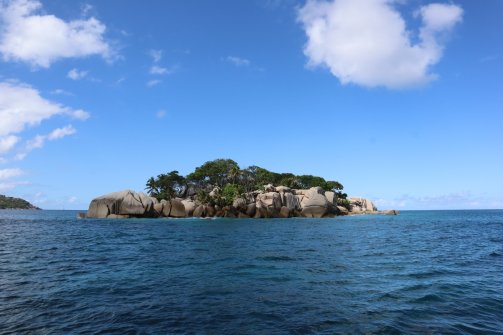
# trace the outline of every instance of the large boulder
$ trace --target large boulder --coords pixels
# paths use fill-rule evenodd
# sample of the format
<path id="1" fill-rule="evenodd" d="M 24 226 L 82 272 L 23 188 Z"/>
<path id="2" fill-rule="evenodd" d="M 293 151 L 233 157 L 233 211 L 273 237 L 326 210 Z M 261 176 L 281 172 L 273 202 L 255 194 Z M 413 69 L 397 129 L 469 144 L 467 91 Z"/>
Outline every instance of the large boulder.
<path id="1" fill-rule="evenodd" d="M 328 202 L 324 195 L 316 193 L 312 193 L 309 197 L 307 196 L 304 197 L 301 204 L 302 206 L 302 210 L 301 212 L 302 216 L 320 218 L 324 216 L 327 212 L 328 206 Z"/>
<path id="2" fill-rule="evenodd" d="M 346 208 L 342 206 L 337 206 L 337 210 L 338 209 L 340 215 L 347 215 L 349 214 L 349 210 Z"/>
<path id="3" fill-rule="evenodd" d="M 294 189 L 293 192 L 296 195 L 304 195 L 310 190 L 300 189 Z"/>
<path id="4" fill-rule="evenodd" d="M 264 191 L 268 193 L 271 192 L 275 192 L 276 190 L 276 188 L 272 185 L 274 184 L 266 184 L 268 185 L 264 185 Z"/>
<path id="5" fill-rule="evenodd" d="M 281 199 L 279 193 L 273 192 L 270 192 L 266 193 L 257 195 L 256 201 L 257 203 L 259 202 L 263 205 L 267 207 L 275 207 L 280 208 L 281 206 Z"/>
<path id="6" fill-rule="evenodd" d="M 193 200 L 189 199 L 185 199 L 181 201 L 184 206 L 187 218 L 192 216 L 194 211 L 197 206 L 195 202 Z"/>
<path id="7" fill-rule="evenodd" d="M 92 218 L 105 218 L 111 215 L 124 215 L 136 217 L 148 217 L 155 216 L 153 199 L 141 192 L 138 193 L 131 190 L 125 190 L 123 191 L 110 193 L 96 198 L 91 201 L 87 214 L 87 217 Z"/>
<path id="8" fill-rule="evenodd" d="M 317 194 L 322 195 L 324 196 L 325 192 L 322 187 L 312 187 L 303 194 L 308 197 L 312 197 Z"/>
<path id="9" fill-rule="evenodd" d="M 281 193 L 292 192 L 291 188 L 284 186 L 277 186 L 275 189 L 276 192 Z"/>
<path id="10" fill-rule="evenodd" d="M 251 217 L 255 216 L 256 210 L 256 203 L 251 203 L 247 205 L 247 208 L 245 213 L 250 217 Z"/>
<path id="11" fill-rule="evenodd" d="M 246 212 L 247 206 L 247 201 L 243 198 L 236 198 L 233 202 L 232 206 L 239 211 L 244 212 Z"/>
<path id="12" fill-rule="evenodd" d="M 171 216 L 170 215 L 171 207 L 171 202 L 163 199 L 162 201 L 161 199 L 161 204 L 163 205 L 162 214 L 162 216 L 167 217 Z"/>
<path id="13" fill-rule="evenodd" d="M 348 199 L 350 203 L 350 212 L 355 213 L 370 213 L 378 211 L 376 207 L 371 200 L 365 198 L 359 197 L 352 197 Z"/>
<path id="14" fill-rule="evenodd" d="M 279 215 L 282 218 L 289 218 L 290 216 L 291 211 L 285 206 L 282 206 L 280 210 Z"/>
<path id="15" fill-rule="evenodd" d="M 275 192 L 267 192 L 269 193 L 258 194 L 256 200 L 256 208 L 259 213 L 263 218 L 263 213 L 265 213 L 265 217 L 277 217 L 282 206 L 281 197 L 279 193 Z M 265 208 L 265 212 L 264 211 Z"/>
<path id="16" fill-rule="evenodd" d="M 209 217 L 214 217 L 216 213 L 216 211 L 214 207 L 209 205 L 208 206 L 207 205 L 205 209 L 206 211 L 206 216 Z"/>
<path id="17" fill-rule="evenodd" d="M 176 199 L 172 199 L 170 200 L 171 206 L 171 208 L 169 216 L 172 217 L 179 218 L 186 217 L 186 212 L 185 207 L 181 200 L 177 198 Z"/>
<path id="18" fill-rule="evenodd" d="M 327 199 L 328 202 L 333 205 L 337 205 L 337 200 L 335 192 L 331 191 L 326 191 L 324 194 Z"/>
<path id="19" fill-rule="evenodd" d="M 193 213 L 193 216 L 196 217 L 204 217 L 206 214 L 205 206 L 204 205 L 200 205 L 196 207 Z"/>
<path id="20" fill-rule="evenodd" d="M 294 209 L 301 210 L 301 206 L 299 198 L 299 196 L 297 196 L 291 193 L 285 193 L 284 196 L 284 200 L 283 205 L 289 209 L 291 211 L 296 210 Z"/>
<path id="21" fill-rule="evenodd" d="M 163 216 L 163 212 L 164 204 L 162 203 L 155 203 L 153 206 L 156 216 Z"/>

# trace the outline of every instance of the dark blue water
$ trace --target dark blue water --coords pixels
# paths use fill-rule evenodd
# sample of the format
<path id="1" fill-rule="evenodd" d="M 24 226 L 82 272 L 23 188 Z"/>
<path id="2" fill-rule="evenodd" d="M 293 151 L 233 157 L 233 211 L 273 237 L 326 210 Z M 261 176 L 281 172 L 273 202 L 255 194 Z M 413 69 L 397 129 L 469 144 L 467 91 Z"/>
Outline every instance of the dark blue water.
<path id="1" fill-rule="evenodd" d="M 0 334 L 166 334 L 177 333 L 200 334 L 326 334 L 340 333 L 413 334 L 503 334 L 503 211 L 447 211 L 405 212 L 399 216 L 364 216 L 329 219 L 219 220 L 184 219 L 118 220 L 76 220 L 72 211 L 0 211 Z"/>

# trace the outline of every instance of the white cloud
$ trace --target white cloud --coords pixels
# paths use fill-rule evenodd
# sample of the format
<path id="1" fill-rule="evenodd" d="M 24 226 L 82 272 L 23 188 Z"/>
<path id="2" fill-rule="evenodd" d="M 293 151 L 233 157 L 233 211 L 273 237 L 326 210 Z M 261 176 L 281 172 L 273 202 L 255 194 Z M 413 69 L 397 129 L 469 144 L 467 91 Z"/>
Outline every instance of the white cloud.
<path id="1" fill-rule="evenodd" d="M 152 59 L 154 63 L 159 63 L 162 58 L 162 50 L 160 50 L 150 49 L 148 53 Z"/>
<path id="2" fill-rule="evenodd" d="M 308 40 L 304 48 L 310 66 L 325 66 L 344 84 L 351 83 L 371 87 L 382 86 L 390 88 L 399 88 L 420 85 L 435 79 L 437 75 L 431 72 L 431 67 L 441 59 L 443 52 L 443 46 L 439 39 L 439 35 L 449 31 L 462 20 L 463 9 L 455 4 L 432 4 L 421 7 L 415 15 L 423 21 L 419 33 L 419 41 L 415 43 L 411 40 L 412 32 L 407 29 L 405 21 L 394 5 L 397 0 L 309 0 L 298 12 L 298 19 L 303 25 Z"/>
<path id="3" fill-rule="evenodd" d="M 150 74 L 156 75 L 160 75 L 169 74 L 170 71 L 167 68 L 161 67 L 157 65 L 153 65 L 150 69 Z"/>
<path id="4" fill-rule="evenodd" d="M 62 128 L 58 128 L 52 131 L 47 137 L 47 139 L 51 141 L 53 140 L 60 139 L 66 136 L 72 135 L 76 133 L 76 129 L 71 125 L 68 125 Z"/>
<path id="5" fill-rule="evenodd" d="M 68 115 L 77 119 L 84 120 L 89 117 L 88 113 L 82 110 L 75 110 L 57 103 L 44 99 L 37 90 L 28 85 L 15 82 L 0 82 L 0 121 L 0 136 L 5 136 L 23 131 L 26 127 L 39 125 L 42 121 L 50 118 L 56 115 Z"/>
<path id="6" fill-rule="evenodd" d="M 28 141 L 27 140 L 26 151 L 24 154 L 23 158 L 25 157 L 27 153 L 35 149 L 41 148 L 44 146 L 46 137 L 42 135 L 37 135 L 32 139 Z"/>
<path id="7" fill-rule="evenodd" d="M 18 168 L 8 168 L 6 169 L 0 169 L 0 180 L 4 180 L 9 179 L 23 175 L 24 175 L 24 171 Z"/>
<path id="8" fill-rule="evenodd" d="M 113 55 L 112 48 L 104 37 L 106 26 L 94 17 L 70 21 L 65 21 L 53 15 L 43 15 L 41 2 L 37 0 L 5 0 L 0 2 L 0 22 L 3 27 L 0 33 L 0 51 L 5 61 L 25 61 L 33 66 L 47 68 L 55 61 L 62 58 L 83 57 L 93 55 L 99 55 L 106 59 L 110 59 Z"/>
<path id="9" fill-rule="evenodd" d="M 161 83 L 163 81 L 159 80 L 151 80 L 147 81 L 147 86 L 152 87 L 157 85 Z"/>
<path id="10" fill-rule="evenodd" d="M 451 4 L 448 5 L 444 4 L 434 3 L 432 4 L 426 5 L 420 8 L 419 14 L 422 18 L 424 25 L 422 29 L 422 33 L 428 34 L 436 32 L 441 32 L 447 29 L 452 29 L 454 25 L 460 22 L 463 14 L 463 10 L 459 6 Z"/>
<path id="11" fill-rule="evenodd" d="M 71 125 L 67 125 L 67 126 L 60 128 L 55 129 L 47 135 L 38 135 L 31 139 L 27 141 L 24 150 L 16 155 L 15 160 L 23 160 L 26 156 L 29 153 L 35 149 L 39 149 L 44 147 L 46 141 L 52 141 L 60 139 L 67 136 L 75 134 L 77 132 L 75 128 Z"/>
<path id="12" fill-rule="evenodd" d="M 15 145 L 19 142 L 20 138 L 16 136 L 12 135 L 8 136 L 2 137 L 0 137 L 0 154 L 3 154 L 10 151 Z"/>
<path id="13" fill-rule="evenodd" d="M 226 61 L 238 67 L 245 67 L 250 66 L 251 63 L 249 59 L 233 56 L 228 56 L 227 58 L 226 56 Z"/>
<path id="14" fill-rule="evenodd" d="M 74 68 L 68 72 L 67 77 L 73 80 L 78 80 L 82 79 L 87 76 L 88 72 L 88 71 L 81 70 L 79 71 L 78 69 Z"/>

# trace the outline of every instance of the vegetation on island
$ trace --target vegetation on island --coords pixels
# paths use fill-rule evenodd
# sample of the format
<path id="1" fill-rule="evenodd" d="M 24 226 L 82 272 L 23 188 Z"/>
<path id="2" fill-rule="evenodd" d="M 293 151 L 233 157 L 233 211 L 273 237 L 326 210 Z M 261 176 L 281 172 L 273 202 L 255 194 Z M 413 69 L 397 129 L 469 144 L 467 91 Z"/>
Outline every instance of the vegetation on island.
<path id="1" fill-rule="evenodd" d="M 178 197 L 182 198 L 191 197 L 202 203 L 210 203 L 222 206 L 231 205 L 234 199 L 256 190 L 262 190 L 265 185 L 284 186 L 294 189 L 307 189 L 313 187 L 320 187 L 327 191 L 332 191 L 336 193 L 338 206 L 350 207 L 347 194 L 343 192 L 343 185 L 337 181 L 327 181 L 322 177 L 310 175 L 296 175 L 292 173 L 277 173 L 258 166 L 252 166 L 241 169 L 237 163 L 230 159 L 217 159 L 205 163 L 186 176 L 180 175 L 178 171 L 174 170 L 170 172 L 149 178 L 146 184 L 146 189 L 149 195 L 159 200 L 163 199 L 167 200 Z M 213 192 L 211 198 L 209 192 Z"/>
<path id="2" fill-rule="evenodd" d="M 27 201 L 23 199 L 12 197 L 8 197 L 4 195 L 0 195 L 0 209 L 40 209 Z"/>

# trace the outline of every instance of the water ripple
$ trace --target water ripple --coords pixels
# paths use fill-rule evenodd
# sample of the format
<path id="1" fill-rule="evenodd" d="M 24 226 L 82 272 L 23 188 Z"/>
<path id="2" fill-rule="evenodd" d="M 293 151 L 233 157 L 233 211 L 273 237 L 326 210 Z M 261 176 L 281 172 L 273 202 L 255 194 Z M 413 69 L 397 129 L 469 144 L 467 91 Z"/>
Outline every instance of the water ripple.
<path id="1" fill-rule="evenodd" d="M 462 211 L 406 212 L 396 217 L 375 216 L 345 217 L 330 219 L 218 220 L 75 220 L 75 211 L 0 211 L 0 334 L 149 334 L 154 333 L 267 334 L 502 334 L 503 326 L 503 211 Z"/>

